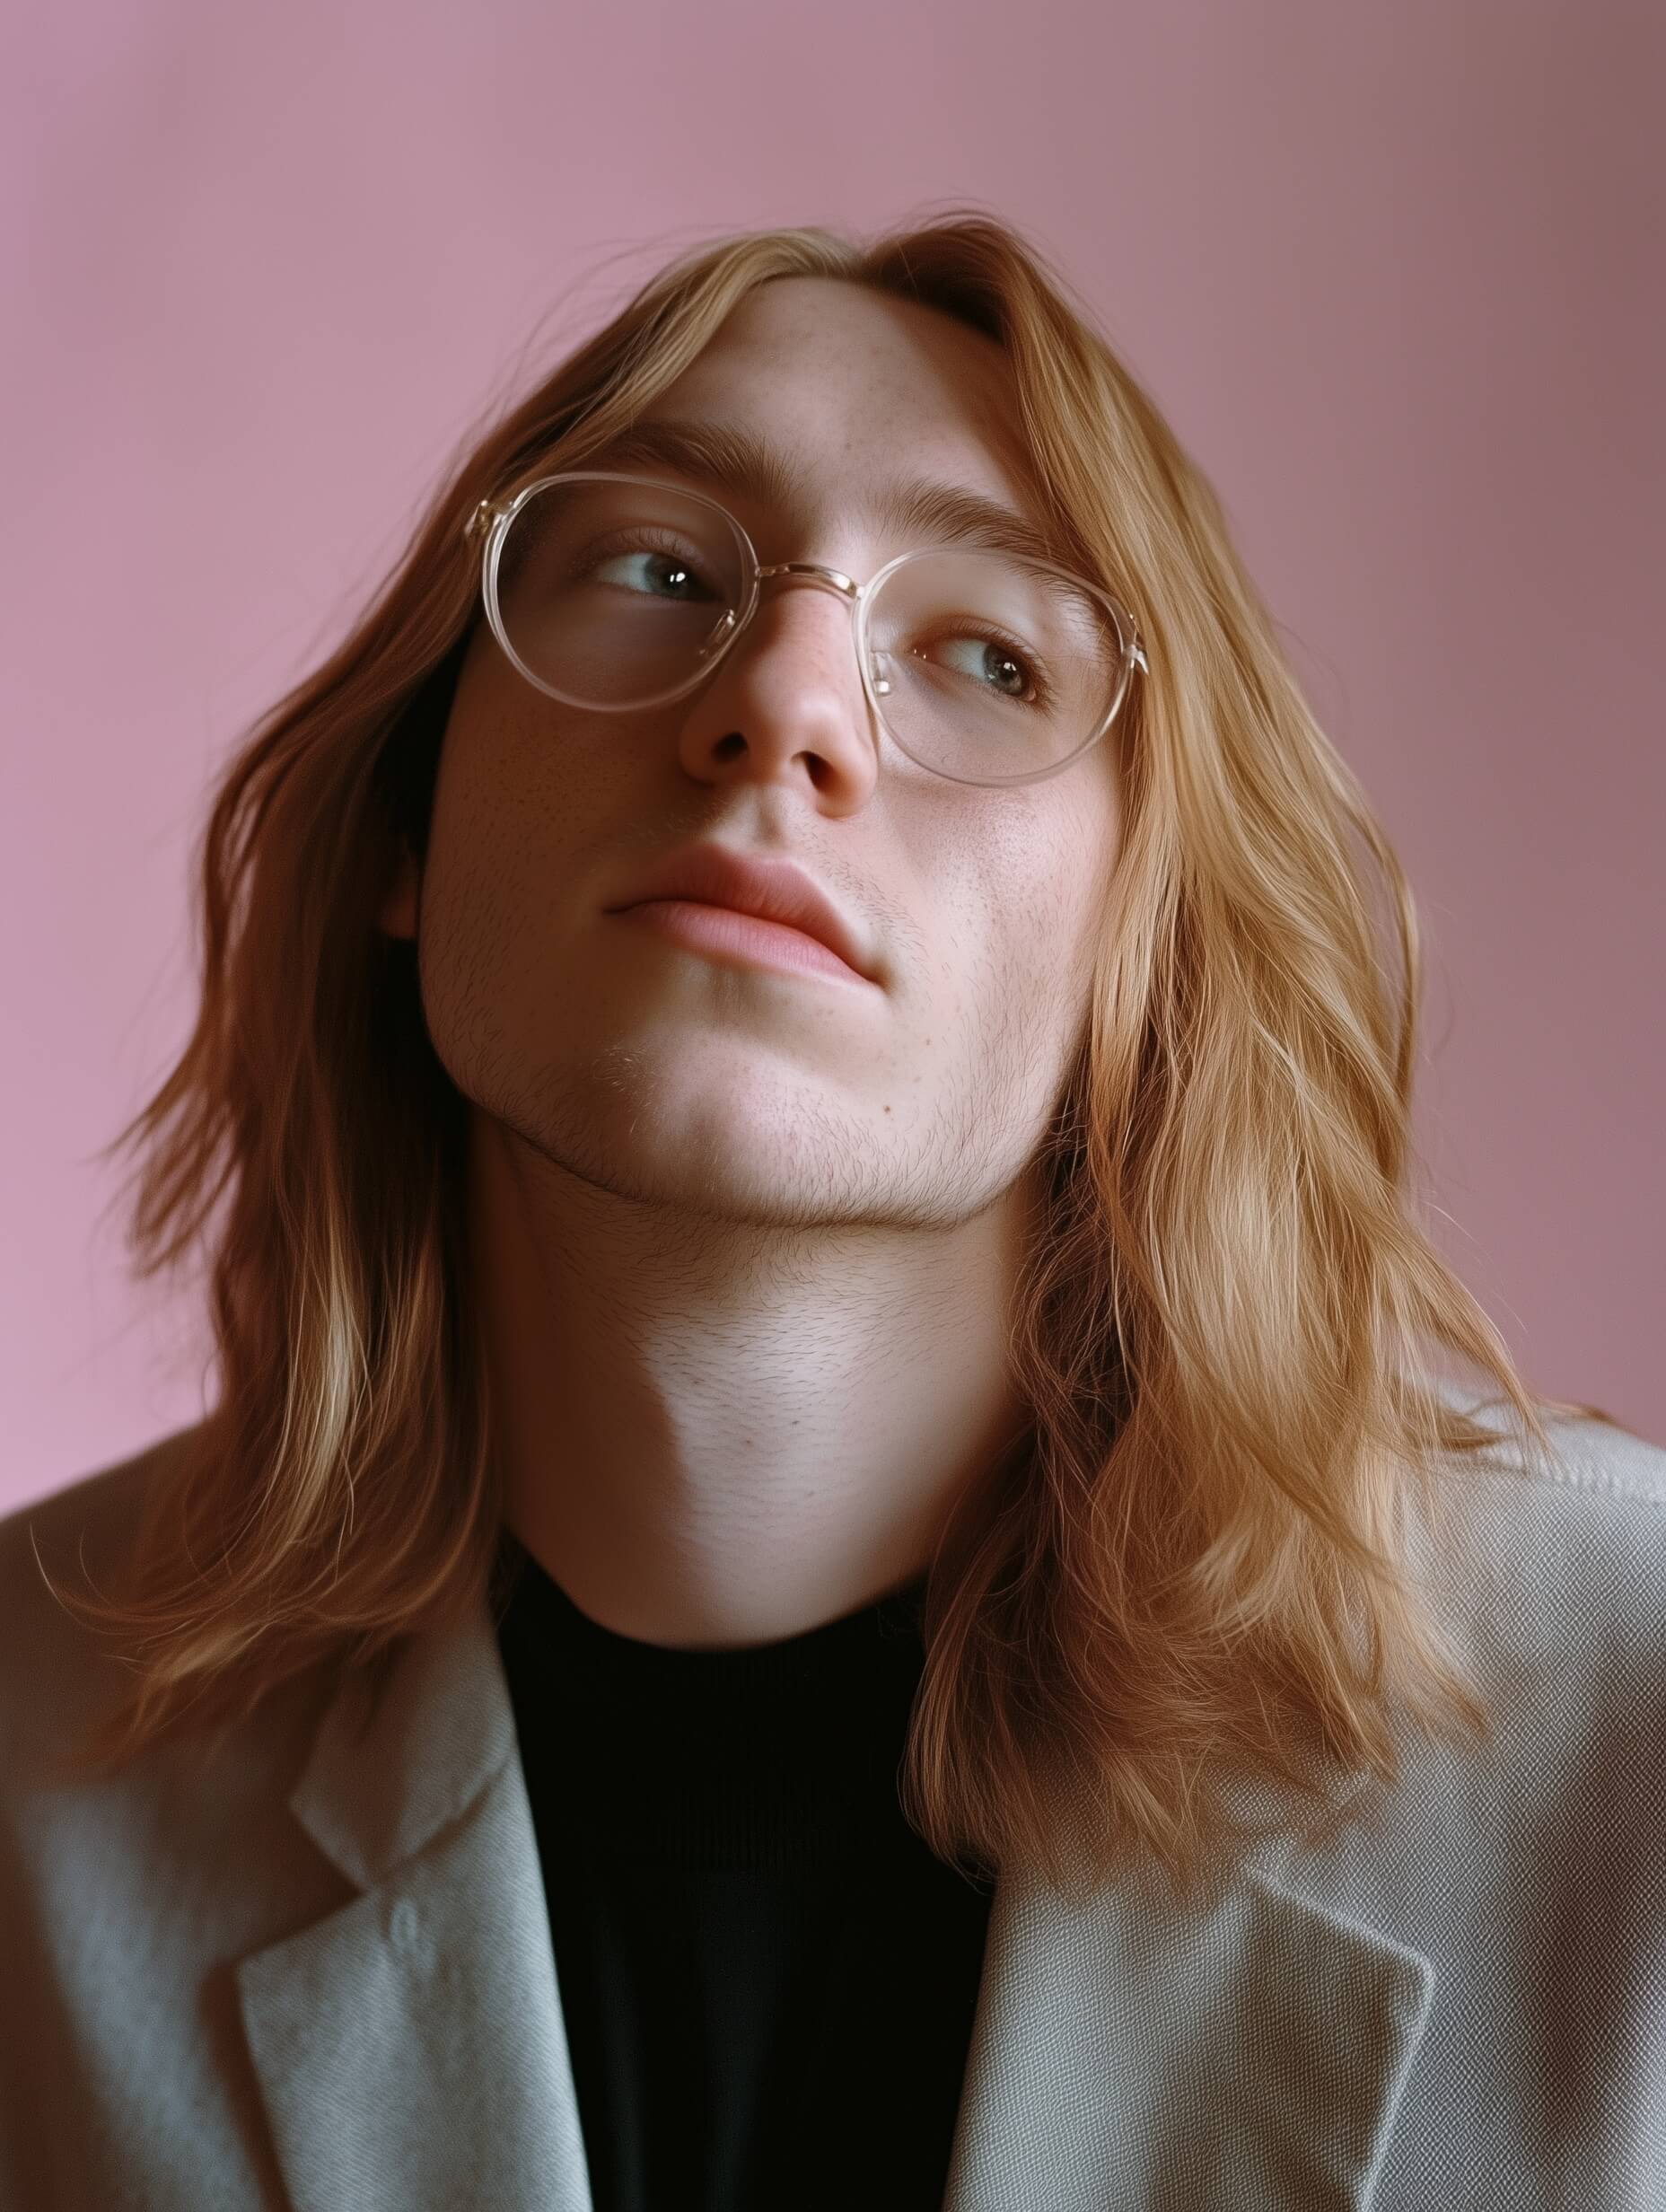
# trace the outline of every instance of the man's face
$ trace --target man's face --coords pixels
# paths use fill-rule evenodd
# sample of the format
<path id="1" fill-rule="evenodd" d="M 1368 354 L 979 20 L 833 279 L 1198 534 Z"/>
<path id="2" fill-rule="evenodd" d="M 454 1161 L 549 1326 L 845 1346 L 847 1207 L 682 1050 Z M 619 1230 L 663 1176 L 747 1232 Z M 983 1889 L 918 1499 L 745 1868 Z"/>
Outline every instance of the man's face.
<path id="1" fill-rule="evenodd" d="M 1017 1181 L 1044 1132 L 1084 1024 L 1096 920 L 1120 836 L 1113 737 L 1048 781 L 1001 788 L 952 783 L 910 761 L 871 719 L 843 600 L 802 584 L 766 583 L 750 627 L 699 689 L 669 704 L 628 714 L 583 712 L 542 695 L 512 667 L 483 619 L 467 654 L 443 748 L 419 907 L 409 873 L 383 907 L 384 926 L 418 938 L 425 1009 L 435 1050 L 462 1093 L 552 1163 L 610 1192 L 759 1225 L 950 1224 L 980 1212 Z M 799 505 L 767 512 L 721 486 L 687 480 L 724 500 L 763 561 L 822 562 L 862 581 L 908 547 L 864 522 L 863 492 L 915 474 L 993 496 L 1029 514 L 1004 359 L 995 344 L 938 312 L 828 279 L 792 277 L 755 291 L 647 416 L 742 427 L 786 451 L 803 485 Z M 877 981 L 787 972 L 708 956 L 616 912 L 660 856 L 693 838 L 794 860 L 845 910 L 872 955 Z"/>

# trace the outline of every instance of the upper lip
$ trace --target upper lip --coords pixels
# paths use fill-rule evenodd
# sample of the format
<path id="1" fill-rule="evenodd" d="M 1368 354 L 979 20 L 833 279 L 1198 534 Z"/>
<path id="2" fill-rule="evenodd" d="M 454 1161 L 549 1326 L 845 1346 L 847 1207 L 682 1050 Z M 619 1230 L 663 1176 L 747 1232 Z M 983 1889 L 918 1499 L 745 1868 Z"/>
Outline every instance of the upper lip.
<path id="1" fill-rule="evenodd" d="M 871 960 L 860 936 L 821 888 L 794 864 L 706 841 L 680 847 L 659 862 L 626 897 L 606 909 L 611 913 L 653 900 L 680 898 L 723 907 L 794 927 L 820 941 L 860 974 L 872 981 Z"/>

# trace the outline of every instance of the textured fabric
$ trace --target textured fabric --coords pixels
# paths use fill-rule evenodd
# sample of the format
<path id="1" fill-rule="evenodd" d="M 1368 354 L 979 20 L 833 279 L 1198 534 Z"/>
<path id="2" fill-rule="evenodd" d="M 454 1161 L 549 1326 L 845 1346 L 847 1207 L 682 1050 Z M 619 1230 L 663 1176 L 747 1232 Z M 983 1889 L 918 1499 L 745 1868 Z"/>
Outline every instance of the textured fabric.
<path id="1" fill-rule="evenodd" d="M 1495 1710 L 1495 1741 L 1464 1754 L 1410 1738 L 1399 1788 L 1341 1787 L 1328 1815 L 1256 1848 L 1226 1882 L 1182 1910 L 1157 1886 L 1118 1881 L 1078 1901 L 1016 1876 L 995 1885 L 943 2212 L 1662 2212 L 1666 2179 L 1666 1452 L 1583 1419 L 1557 1426 L 1556 1470 L 1528 1482 L 1511 1474 L 1504 1448 L 1454 1468 L 1460 1522 L 1418 1560 L 1448 1634 Z M 385 1697 L 372 1705 L 359 1680 L 281 1693 L 215 1751 L 160 1751 L 102 1786 L 50 1786 L 37 1769 L 126 1682 L 44 1588 L 34 1549 L 60 1580 L 117 1558 L 145 1484 L 166 1468 L 173 1439 L 0 1524 L 0 2204 L 8 2212 L 171 2212 L 194 2206 L 320 2212 L 592 2212 L 534 1823 L 495 1627 L 484 1608 L 455 1632 L 410 1639 Z"/>
<path id="2" fill-rule="evenodd" d="M 558 1980 L 596 2212 L 913 2212 L 942 2199 L 976 2001 L 992 1883 L 974 1884 L 934 1856 L 903 1818 L 897 1776 L 924 1657 L 918 1617 L 925 1579 L 805 1634 L 740 1651 L 678 1651 L 617 1634 L 587 1617 L 539 1564 L 510 1541 L 518 1578 L 498 1635 L 544 1872 Z"/>

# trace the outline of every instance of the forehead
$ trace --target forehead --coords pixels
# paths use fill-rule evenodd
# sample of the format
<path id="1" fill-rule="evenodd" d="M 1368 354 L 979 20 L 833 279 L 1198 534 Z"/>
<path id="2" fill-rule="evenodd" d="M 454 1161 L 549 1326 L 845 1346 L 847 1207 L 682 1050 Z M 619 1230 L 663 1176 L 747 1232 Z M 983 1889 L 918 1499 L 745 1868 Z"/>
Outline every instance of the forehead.
<path id="1" fill-rule="evenodd" d="M 1028 474 L 1009 363 L 996 342 L 941 311 L 837 279 L 806 276 L 772 280 L 743 298 L 699 356 L 654 401 L 650 415 L 739 420 L 802 459 L 808 471 L 930 468 L 1022 505 Z"/>

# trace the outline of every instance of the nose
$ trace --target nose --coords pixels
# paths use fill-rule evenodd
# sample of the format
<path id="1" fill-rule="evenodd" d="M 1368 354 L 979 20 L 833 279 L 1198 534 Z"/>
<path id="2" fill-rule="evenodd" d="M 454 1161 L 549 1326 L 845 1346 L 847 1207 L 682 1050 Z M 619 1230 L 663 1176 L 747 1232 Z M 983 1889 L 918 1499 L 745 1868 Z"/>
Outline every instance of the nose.
<path id="1" fill-rule="evenodd" d="M 804 562 L 785 562 L 761 566 L 757 570 L 759 584 L 780 578 L 832 591 L 853 610 L 860 595 L 860 586 L 847 575 L 826 565 Z M 699 649 L 699 659 L 713 661 L 732 640 L 737 627 L 737 615 L 731 608 Z M 890 686 L 882 682 L 878 688 L 884 691 Z M 754 613 L 763 594 L 754 603 Z"/>
<path id="2" fill-rule="evenodd" d="M 784 562 L 758 569 L 759 588 L 744 627 L 731 614 L 707 643 L 715 659 L 721 656 L 723 672 L 715 690 L 701 693 L 681 731 L 686 764 L 696 776 L 708 776 L 717 761 L 732 767 L 742 756 L 750 761 L 749 773 L 778 774 L 789 759 L 811 764 L 812 778 L 827 803 L 857 803 L 878 773 L 879 733 L 860 696 L 860 671 L 837 669 L 837 641 L 824 632 L 820 650 L 811 645 L 813 625 L 799 628 L 799 650 L 792 646 L 793 619 L 779 610 L 775 621 L 755 622 L 764 607 L 763 585 L 779 583 L 830 591 L 850 611 L 846 653 L 856 647 L 855 619 L 861 587 L 844 572 L 820 563 Z M 722 648 L 742 644 L 735 634 L 739 627 L 771 635 L 762 650 L 727 655 Z"/>
<path id="3" fill-rule="evenodd" d="M 759 567 L 758 574 L 760 584 L 778 578 L 804 583 L 836 592 L 853 610 L 860 595 L 861 586 L 845 573 L 826 565 L 804 562 L 785 562 Z M 873 671 L 875 689 L 881 694 L 890 689 L 889 682 L 879 676 L 877 665 Z"/>

